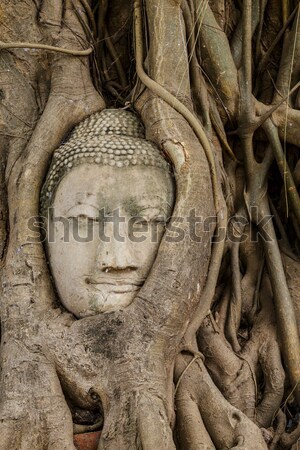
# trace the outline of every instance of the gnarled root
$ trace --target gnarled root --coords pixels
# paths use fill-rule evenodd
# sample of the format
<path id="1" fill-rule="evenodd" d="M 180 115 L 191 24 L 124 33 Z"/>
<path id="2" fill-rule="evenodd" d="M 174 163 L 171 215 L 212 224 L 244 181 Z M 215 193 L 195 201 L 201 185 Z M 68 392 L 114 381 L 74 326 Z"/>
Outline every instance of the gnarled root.
<path id="1" fill-rule="evenodd" d="M 256 317 L 249 339 L 243 345 L 240 352 L 235 353 L 226 339 L 223 332 L 214 322 L 212 317 L 208 316 L 203 323 L 198 334 L 198 341 L 199 347 L 206 357 L 205 363 L 214 381 L 227 400 L 243 412 L 260 426 L 266 427 L 270 426 L 273 417 L 280 406 L 283 395 L 285 375 L 281 360 L 276 328 L 274 322 L 274 314 L 271 302 L 272 295 L 268 278 L 264 277 L 261 291 L 262 303 L 262 309 Z M 258 387 L 262 379 L 265 385 L 261 394 L 261 399 L 258 404 Z"/>
<path id="2" fill-rule="evenodd" d="M 113 404 L 110 408 L 107 420 L 105 421 L 99 444 L 99 450 L 130 450 L 134 449 L 139 450 L 151 450 L 156 449 L 171 450 L 175 450 L 171 428 L 168 420 L 164 403 L 161 397 L 156 395 L 145 387 L 144 389 L 136 390 L 132 390 L 129 392 L 122 392 L 121 396 L 113 399 Z"/>
<path id="3" fill-rule="evenodd" d="M 202 361 L 198 358 L 189 368 L 184 375 L 177 390 L 177 394 L 175 399 L 177 410 L 184 404 L 183 399 L 190 398 L 190 402 L 194 402 L 194 414 L 187 419 L 179 410 L 177 414 L 178 420 L 178 425 L 182 431 L 180 435 L 182 449 L 187 441 L 191 449 L 197 448 L 197 442 L 191 442 L 190 438 L 185 430 L 189 429 L 189 422 L 193 422 L 194 426 L 202 421 L 212 441 L 206 436 L 203 448 L 212 449 L 211 441 L 217 449 L 262 450 L 267 448 L 260 430 L 257 426 L 240 411 L 228 403 L 214 384 L 211 379 Z M 177 381 L 191 359 L 192 356 L 180 354 L 176 359 L 175 372 L 175 381 Z M 195 439 L 199 439 L 196 434 Z"/>

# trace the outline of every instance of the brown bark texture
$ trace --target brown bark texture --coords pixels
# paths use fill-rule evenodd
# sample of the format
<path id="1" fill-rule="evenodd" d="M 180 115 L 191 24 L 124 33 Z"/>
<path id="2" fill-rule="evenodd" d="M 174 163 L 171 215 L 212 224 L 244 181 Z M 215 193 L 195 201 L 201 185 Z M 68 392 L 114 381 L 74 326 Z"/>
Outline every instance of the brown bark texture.
<path id="1" fill-rule="evenodd" d="M 297 188 L 300 183 L 299 157 L 300 127 L 300 7 L 295 0 L 0 0 L 0 290 L 1 343 L 0 352 L 0 450 L 75 450 L 74 434 L 101 431 L 98 450 L 224 450 L 285 450 L 297 447 L 300 436 L 300 202 Z M 42 241 L 28 242 L 28 220 L 39 215 L 40 193 L 53 153 L 74 126 L 93 113 L 110 107 L 131 109 L 143 120 L 147 138 L 157 144 L 173 166 L 176 184 L 176 201 L 172 217 L 188 219 L 191 211 L 199 218 L 196 240 L 187 233 L 176 243 L 163 239 L 149 276 L 131 305 L 121 311 L 77 319 L 61 307 L 52 281 Z"/>

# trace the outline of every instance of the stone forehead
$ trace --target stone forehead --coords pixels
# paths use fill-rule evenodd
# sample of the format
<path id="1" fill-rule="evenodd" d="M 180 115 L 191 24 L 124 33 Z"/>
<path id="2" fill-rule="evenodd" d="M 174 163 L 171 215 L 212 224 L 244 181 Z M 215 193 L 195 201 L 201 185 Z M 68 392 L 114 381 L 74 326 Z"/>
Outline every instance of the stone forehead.
<path id="1" fill-rule="evenodd" d="M 83 163 L 113 166 L 117 168 L 139 165 L 153 166 L 169 171 L 169 165 L 155 144 L 145 139 L 143 127 L 135 115 L 127 111 L 121 110 L 105 110 L 99 113 L 96 113 L 86 119 L 74 128 L 67 141 L 56 150 L 53 157 L 46 181 L 43 187 L 41 195 L 41 207 L 44 213 L 51 204 L 56 189 L 62 178 L 75 167 Z"/>

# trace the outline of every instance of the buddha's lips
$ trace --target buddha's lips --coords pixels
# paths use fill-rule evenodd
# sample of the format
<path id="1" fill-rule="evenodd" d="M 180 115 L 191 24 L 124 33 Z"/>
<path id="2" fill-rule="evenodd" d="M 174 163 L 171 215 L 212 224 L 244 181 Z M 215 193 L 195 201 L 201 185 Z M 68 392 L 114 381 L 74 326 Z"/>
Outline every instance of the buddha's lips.
<path id="1" fill-rule="evenodd" d="M 111 286 L 122 287 L 130 286 L 139 287 L 143 285 L 144 284 L 144 280 L 135 280 L 113 279 L 107 280 L 106 278 L 100 279 L 86 278 L 85 280 L 86 284 L 94 285 L 99 286 L 103 286 L 107 285 Z"/>

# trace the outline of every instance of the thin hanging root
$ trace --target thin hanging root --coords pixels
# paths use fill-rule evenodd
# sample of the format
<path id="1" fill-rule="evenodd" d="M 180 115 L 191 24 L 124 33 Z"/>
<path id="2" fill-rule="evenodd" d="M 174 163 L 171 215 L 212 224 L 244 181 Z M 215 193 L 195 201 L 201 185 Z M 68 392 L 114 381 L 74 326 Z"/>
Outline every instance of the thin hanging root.
<path id="1" fill-rule="evenodd" d="M 176 395 L 179 388 L 181 382 L 184 376 L 188 370 L 197 359 L 201 358 L 202 360 L 204 359 L 203 355 L 199 353 L 198 355 L 196 354 L 183 371 L 180 376 L 177 382 L 174 393 L 174 398 L 176 398 Z"/>
<path id="2" fill-rule="evenodd" d="M 294 181 L 293 176 L 290 170 L 283 151 L 282 148 L 277 129 L 271 120 L 268 120 L 264 126 L 264 130 L 268 138 L 275 156 L 279 170 L 284 180 L 287 188 L 287 193 L 290 203 L 293 212 L 299 224 L 300 224 L 300 201 L 296 186 Z"/>
<path id="3" fill-rule="evenodd" d="M 297 261 L 298 260 L 296 256 L 297 255 L 294 255 L 286 232 L 280 217 L 277 211 L 271 198 L 269 198 L 270 209 L 272 214 L 274 217 L 275 222 L 280 234 L 282 242 L 284 243 L 284 248 L 281 248 L 281 252 L 282 251 L 293 259 Z"/>
<path id="4" fill-rule="evenodd" d="M 6 49 L 20 48 L 27 49 L 39 49 L 66 54 L 74 56 L 86 56 L 90 55 L 93 51 L 93 48 L 89 48 L 85 50 L 75 50 L 67 49 L 60 47 L 53 46 L 35 43 L 19 42 L 15 42 L 5 43 L 1 41 L 0 42 L 0 51 Z"/>
<path id="5" fill-rule="evenodd" d="M 232 282 L 232 298 L 229 306 L 228 329 L 228 339 L 236 353 L 240 351 L 241 349 L 240 345 L 237 338 L 238 331 L 240 326 L 241 316 L 242 303 L 241 282 L 241 276 L 239 266 L 239 249 L 240 241 L 231 243 L 231 260 Z"/>
<path id="6" fill-rule="evenodd" d="M 269 0 L 261 0 L 260 9 L 260 16 L 259 21 L 257 34 L 256 49 L 256 59 L 257 61 L 259 57 L 261 52 L 260 47 L 261 38 L 263 29 L 264 19 L 265 10 L 267 5 L 267 1 Z"/>
<path id="7" fill-rule="evenodd" d="M 124 69 L 120 60 L 120 56 L 117 53 L 111 38 L 108 33 L 107 29 L 105 27 L 105 43 L 110 54 L 113 62 L 115 64 L 116 68 L 119 78 L 122 89 L 126 89 L 128 85 L 128 83 Z"/>
<path id="8" fill-rule="evenodd" d="M 288 0 L 282 0 L 282 14 L 283 24 L 285 24 L 288 19 L 290 6 L 290 1 Z"/>
<path id="9" fill-rule="evenodd" d="M 96 38 L 97 32 L 97 28 L 94 17 L 93 13 L 89 4 L 87 0 L 79 0 L 82 5 L 84 8 L 88 17 L 92 27 L 93 33 L 94 38 Z"/>
<path id="10" fill-rule="evenodd" d="M 212 110 L 211 113 L 211 121 L 215 131 L 223 147 L 229 156 L 233 161 L 238 162 L 238 160 L 232 150 L 227 140 L 227 138 L 224 130 L 220 125 L 220 121 L 221 121 L 220 117 L 217 116 L 217 111 Z"/>
<path id="11" fill-rule="evenodd" d="M 250 133 L 254 133 L 258 128 L 263 126 L 267 120 L 268 119 L 272 116 L 274 112 L 276 112 L 279 108 L 281 106 L 288 100 L 291 95 L 299 89 L 300 85 L 300 81 L 295 84 L 295 85 L 288 93 L 285 97 L 282 98 L 282 99 L 266 112 L 261 115 L 256 116 L 258 117 L 252 118 L 251 124 L 247 124 L 247 132 Z M 238 134 L 239 130 L 239 128 L 237 129 L 226 133 L 230 136 Z M 259 103 L 257 103 L 257 112 L 259 113 L 263 106 Z M 293 110 L 290 107 L 289 111 Z"/>
<path id="12" fill-rule="evenodd" d="M 277 103 L 269 110 L 264 114 L 263 115 L 258 117 L 252 125 L 253 131 L 254 131 L 264 124 L 267 119 L 271 117 L 274 112 L 284 103 L 286 102 L 293 93 L 297 91 L 300 86 L 300 81 L 296 83 L 296 84 L 288 93 L 285 97 L 281 99 L 281 101 Z"/>
<path id="13" fill-rule="evenodd" d="M 287 20 L 284 24 L 283 28 L 280 31 L 277 36 L 272 43 L 267 51 L 262 58 L 258 66 L 257 73 L 258 76 L 265 68 L 268 62 L 270 56 L 273 51 L 280 40 L 283 36 L 287 28 L 292 22 L 296 14 L 299 7 L 299 3 L 293 11 Z"/>

